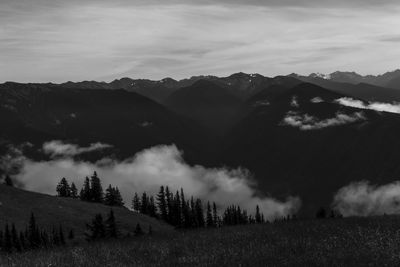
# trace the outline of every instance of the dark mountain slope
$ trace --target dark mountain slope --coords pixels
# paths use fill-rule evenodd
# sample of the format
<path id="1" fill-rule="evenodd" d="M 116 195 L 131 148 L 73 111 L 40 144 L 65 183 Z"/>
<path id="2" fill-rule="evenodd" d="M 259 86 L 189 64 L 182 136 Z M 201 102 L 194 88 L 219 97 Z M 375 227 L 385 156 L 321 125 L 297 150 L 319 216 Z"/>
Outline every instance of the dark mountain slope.
<path id="1" fill-rule="evenodd" d="M 304 212 L 311 214 L 321 205 L 329 205 L 335 192 L 340 188 L 354 181 L 369 180 L 374 183 L 385 183 L 400 175 L 399 159 L 400 155 L 400 141 L 396 133 L 400 132 L 400 117 L 396 114 L 382 113 L 345 107 L 332 102 L 336 99 L 344 96 L 310 84 L 301 84 L 270 101 L 269 105 L 260 106 L 255 109 L 238 124 L 234 128 L 225 138 L 225 148 L 221 156 L 221 161 L 228 166 L 241 166 L 251 169 L 259 183 L 261 191 L 270 193 L 274 196 L 300 195 L 304 202 Z M 289 116 L 310 125 L 325 125 L 344 118 L 351 118 L 345 123 L 307 130 L 284 123 L 284 119 Z M 317 97 L 323 100 L 322 102 L 311 101 Z M 298 105 L 291 105 L 294 98 Z"/>
<path id="2" fill-rule="evenodd" d="M 182 115 L 192 118 L 206 127 L 218 133 L 222 133 L 231 126 L 235 114 L 241 103 L 240 99 L 230 93 L 224 88 L 212 82 L 204 80 L 200 80 L 191 86 L 180 89 L 171 95 L 166 102 L 167 107 Z"/>
<path id="3" fill-rule="evenodd" d="M 344 83 L 335 82 L 327 79 L 323 79 L 318 77 L 312 77 L 296 76 L 296 78 L 300 79 L 306 82 L 312 83 L 331 90 L 339 93 L 369 101 L 387 102 L 400 101 L 400 90 L 389 88 L 381 87 L 374 85 L 363 83 L 356 84 Z"/>
<path id="4" fill-rule="evenodd" d="M 0 185 L 0 228 L 3 229 L 6 222 L 11 223 L 15 223 L 18 229 L 24 230 L 30 218 L 31 212 L 34 212 L 38 224 L 46 228 L 50 233 L 53 227 L 57 228 L 61 223 L 66 235 L 72 228 L 77 238 L 83 238 L 86 230 L 86 223 L 90 223 L 96 213 L 101 213 L 105 219 L 111 208 L 111 207 L 100 204 L 85 202 L 76 199 L 62 198 L 26 191 L 8 186 Z M 174 232 L 171 226 L 167 225 L 156 219 L 133 212 L 123 207 L 112 207 L 122 234 L 133 233 L 137 223 L 140 223 L 144 230 L 151 225 L 154 233 L 161 235 L 167 235 Z"/>
<path id="5" fill-rule="evenodd" d="M 113 145 L 118 156 L 124 158 L 130 156 L 143 149 L 160 144 L 176 144 L 187 153 L 188 159 L 194 159 L 201 160 L 202 153 L 208 153 L 208 149 L 214 144 L 212 137 L 199 126 L 187 119 L 177 115 L 151 100 L 135 93 L 122 90 L 103 90 L 93 89 L 89 90 L 67 89 L 44 87 L 38 88 L 34 86 L 16 84 L 7 88 L 0 88 L 0 116 L 4 127 L 0 134 L 3 139 L 12 140 L 17 143 L 28 141 L 39 146 L 45 141 L 56 139 L 74 140 L 80 144 L 85 144 L 93 142 L 103 142 Z"/>

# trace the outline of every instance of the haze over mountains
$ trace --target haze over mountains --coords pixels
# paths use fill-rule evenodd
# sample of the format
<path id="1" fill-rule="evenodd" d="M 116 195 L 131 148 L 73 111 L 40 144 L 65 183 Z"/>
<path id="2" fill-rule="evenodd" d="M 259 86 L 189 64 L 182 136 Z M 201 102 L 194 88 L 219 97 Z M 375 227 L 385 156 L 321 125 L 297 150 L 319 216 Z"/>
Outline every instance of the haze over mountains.
<path id="1" fill-rule="evenodd" d="M 168 78 L 158 81 L 124 78 L 109 83 L 92 81 L 58 84 L 21 84 L 9 82 L 0 85 L 0 152 L 4 155 L 9 154 L 10 146 L 19 147 L 27 157 L 37 160 L 45 160 L 49 158 L 42 150 L 43 143 L 54 140 L 59 140 L 84 146 L 97 142 L 111 145 L 105 150 L 87 152 L 76 157 L 93 162 L 107 156 L 123 160 L 133 156 L 144 149 L 159 145 L 175 145 L 184 152 L 183 158 L 191 165 L 199 164 L 208 167 L 248 168 L 257 184 L 256 193 L 269 194 L 280 199 L 290 196 L 299 196 L 303 202 L 303 211 L 310 212 L 322 205 L 329 205 L 336 191 L 352 182 L 364 180 L 380 184 L 389 183 L 400 177 L 400 111 L 400 70 L 377 76 L 364 76 L 348 72 L 336 72 L 329 75 L 318 75 L 302 76 L 294 74 L 271 78 L 256 74 L 237 73 L 227 77 L 200 76 L 178 81 Z M 29 146 L 20 147 L 29 141 Z"/>

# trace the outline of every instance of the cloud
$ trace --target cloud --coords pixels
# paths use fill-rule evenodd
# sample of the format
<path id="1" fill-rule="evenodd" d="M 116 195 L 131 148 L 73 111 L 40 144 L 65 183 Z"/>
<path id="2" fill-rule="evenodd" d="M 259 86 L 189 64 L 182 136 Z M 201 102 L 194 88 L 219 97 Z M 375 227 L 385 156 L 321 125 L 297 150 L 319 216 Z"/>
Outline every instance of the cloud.
<path id="1" fill-rule="evenodd" d="M 188 196 L 192 195 L 210 201 L 215 201 L 221 209 L 231 204 L 239 205 L 243 208 L 247 209 L 249 213 L 253 213 L 257 204 L 267 218 L 272 219 L 296 212 L 300 206 L 300 199 L 296 197 L 289 197 L 283 202 L 270 197 L 263 196 L 254 191 L 257 185 L 248 172 L 242 169 L 208 168 L 197 165 L 192 167 L 183 161 L 182 154 L 174 144 L 170 146 L 159 146 L 144 150 L 133 157 L 122 161 L 117 161 L 106 158 L 95 163 L 75 160 L 71 158 L 60 158 L 47 161 L 36 162 L 25 158 L 20 173 L 14 177 L 24 185 L 26 189 L 43 193 L 54 194 L 56 185 L 62 176 L 81 187 L 83 178 L 92 174 L 95 169 L 102 180 L 104 187 L 112 184 L 119 187 L 125 201 L 129 205 L 134 192 L 141 192 L 145 191 L 151 194 L 157 194 L 160 185 L 168 185 L 173 191 L 178 190 L 182 187 Z"/>
<path id="2" fill-rule="evenodd" d="M 373 110 L 381 112 L 385 112 L 394 113 L 400 114 L 400 103 L 390 103 L 374 102 L 370 102 L 367 104 L 359 100 L 353 99 L 348 97 L 345 97 L 337 99 L 333 102 L 335 102 L 341 105 L 362 109 L 366 109 Z"/>
<path id="3" fill-rule="evenodd" d="M 322 98 L 318 97 L 315 97 L 311 99 L 310 102 L 313 103 L 320 103 L 324 102 Z"/>
<path id="4" fill-rule="evenodd" d="M 388 214 L 400 214 L 400 181 L 395 182 L 381 186 L 371 185 L 366 181 L 352 183 L 340 189 L 336 194 L 334 198 L 333 207 L 345 216 L 368 216 Z"/>
<path id="5" fill-rule="evenodd" d="M 356 122 L 358 121 L 365 120 L 365 115 L 361 112 L 356 112 L 349 115 L 337 112 L 335 117 L 321 120 L 313 116 L 307 114 L 301 115 L 296 112 L 290 111 L 286 115 L 281 124 L 298 128 L 301 130 L 317 130 L 329 127 L 338 126 Z"/>
<path id="6" fill-rule="evenodd" d="M 397 68 L 400 49 L 394 42 L 381 42 L 382 36 L 396 36 L 400 20 L 398 13 L 399 1 L 359 0 L 355 1 L 311 0 L 272 0 L 268 1 L 254 0 L 249 1 L 229 0 L 208 1 L 182 0 L 167 1 L 121 0 L 116 1 L 96 0 L 77 1 L 45 0 L 19 1 L 4 0 L 0 2 L 0 81 L 14 80 L 24 82 L 63 82 L 69 80 L 110 80 L 124 76 L 158 79 L 168 76 L 178 79 L 201 74 L 212 74 L 223 76 L 239 71 L 276 75 L 294 72 L 320 72 L 329 73 L 342 68 L 353 69 L 361 73 L 379 72 Z M 347 62 L 350 55 L 353 62 Z"/>
<path id="7" fill-rule="evenodd" d="M 290 107 L 299 107 L 299 102 L 298 104 L 297 96 L 293 96 L 291 99 L 290 105 L 292 106 Z"/>
<path id="8" fill-rule="evenodd" d="M 63 143 L 63 142 L 59 140 L 55 140 L 53 141 L 47 142 L 43 144 L 43 150 L 47 155 L 48 153 L 51 157 L 62 156 L 69 156 L 67 157 L 78 155 L 85 153 L 101 150 L 102 150 L 113 147 L 111 145 L 100 143 L 93 143 L 89 145 L 91 146 L 85 147 L 79 147 L 79 146 L 75 144 L 71 144 Z"/>

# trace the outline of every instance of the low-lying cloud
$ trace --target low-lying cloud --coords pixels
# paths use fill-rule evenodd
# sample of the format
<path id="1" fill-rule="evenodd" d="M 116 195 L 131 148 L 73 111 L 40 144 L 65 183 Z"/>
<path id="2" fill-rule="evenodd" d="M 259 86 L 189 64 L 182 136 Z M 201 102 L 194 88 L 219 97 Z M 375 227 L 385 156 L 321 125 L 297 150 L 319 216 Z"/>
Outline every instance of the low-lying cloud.
<path id="1" fill-rule="evenodd" d="M 273 198 L 259 195 L 254 189 L 257 185 L 247 170 L 242 169 L 208 168 L 199 165 L 191 166 L 183 161 L 182 152 L 174 145 L 167 146 L 163 145 L 141 151 L 131 158 L 121 161 L 106 158 L 94 163 L 83 161 L 77 161 L 71 157 L 55 158 L 49 161 L 38 162 L 24 158 L 20 173 L 14 177 L 24 185 L 25 189 L 54 195 L 56 185 L 62 177 L 66 177 L 70 182 L 76 183 L 80 187 L 85 176 L 89 176 L 96 170 L 105 187 L 111 184 L 118 186 L 126 203 L 129 204 L 135 191 L 139 193 L 145 191 L 151 194 L 157 194 L 160 185 L 168 185 L 173 191 L 178 190 L 182 187 L 188 196 L 192 195 L 202 199 L 216 202 L 221 209 L 232 204 L 239 205 L 250 213 L 254 213 L 255 207 L 259 205 L 266 218 L 271 219 L 295 213 L 300 206 L 300 199 L 296 197 L 289 197 L 284 201 L 280 201 Z M 73 151 L 81 149 L 74 146 Z M 66 144 L 67 149 L 72 147 Z M 70 151 L 66 149 L 62 151 Z"/>
<path id="2" fill-rule="evenodd" d="M 400 114 L 400 103 L 395 102 L 395 103 L 372 102 L 368 102 L 368 104 L 367 104 L 362 101 L 347 97 L 343 97 L 336 100 L 334 101 L 337 103 L 344 106 L 352 107 L 361 109 L 376 110 L 374 111 L 384 112 L 395 113 Z"/>
<path id="3" fill-rule="evenodd" d="M 81 147 L 75 144 L 71 144 L 63 143 L 62 141 L 58 140 L 48 142 L 44 143 L 43 147 L 43 151 L 47 154 L 48 154 L 52 157 L 63 156 L 74 156 L 90 152 L 97 151 L 112 147 L 111 145 L 100 143 L 93 143 L 91 144 L 87 147 Z"/>
<path id="4" fill-rule="evenodd" d="M 289 111 L 284 118 L 281 124 L 298 128 L 301 130 L 317 130 L 329 127 L 338 126 L 356 122 L 361 121 L 366 119 L 362 112 L 356 112 L 352 114 L 348 115 L 343 113 L 338 112 L 335 117 L 321 120 L 316 117 L 306 114 L 300 114 L 296 112 Z"/>
<path id="5" fill-rule="evenodd" d="M 336 194 L 334 198 L 333 207 L 338 211 L 345 216 L 368 216 L 388 214 L 400 214 L 400 181 L 396 181 L 392 183 L 380 186 L 372 185 L 366 181 L 352 183 L 340 189 Z"/>

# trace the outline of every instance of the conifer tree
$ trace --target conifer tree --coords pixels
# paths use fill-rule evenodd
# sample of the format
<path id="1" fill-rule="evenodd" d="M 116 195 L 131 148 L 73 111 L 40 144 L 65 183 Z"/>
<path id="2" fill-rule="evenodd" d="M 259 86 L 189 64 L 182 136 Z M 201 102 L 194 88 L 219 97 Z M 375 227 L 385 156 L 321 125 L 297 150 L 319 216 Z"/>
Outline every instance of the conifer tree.
<path id="1" fill-rule="evenodd" d="M 166 186 L 165 191 L 166 202 L 167 206 L 168 214 L 168 218 L 167 222 L 170 223 L 174 222 L 173 221 L 173 197 L 170 191 L 169 190 L 168 186 Z"/>
<path id="2" fill-rule="evenodd" d="M 158 209 L 160 212 L 160 216 L 162 220 L 167 221 L 168 217 L 166 199 L 165 197 L 164 186 L 161 186 L 158 194 L 157 195 L 157 201 Z"/>
<path id="3" fill-rule="evenodd" d="M 80 195 L 80 199 L 83 201 L 90 201 L 91 199 L 91 193 L 90 182 L 88 177 L 86 177 L 84 182 L 83 187 L 81 190 Z"/>
<path id="4" fill-rule="evenodd" d="M 101 203 L 103 200 L 103 195 L 104 195 L 100 179 L 97 175 L 97 173 L 95 170 L 92 176 L 91 175 L 90 186 L 90 194 L 91 198 L 90 200 L 94 202 Z"/>
<path id="5" fill-rule="evenodd" d="M 256 207 L 256 211 L 255 218 L 256 223 L 261 223 L 262 221 L 260 211 L 258 204 Z"/>
<path id="6" fill-rule="evenodd" d="M 65 179 L 67 178 L 62 178 L 58 185 L 57 186 L 56 190 L 59 197 L 70 197 L 71 193 L 71 190 L 67 180 Z"/>
<path id="7" fill-rule="evenodd" d="M 70 197 L 75 198 L 79 197 L 78 196 L 78 191 L 76 186 L 72 181 L 70 188 Z"/>
<path id="8" fill-rule="evenodd" d="M 36 248 L 40 246 L 40 232 L 38 227 L 36 224 L 36 220 L 34 215 L 32 211 L 29 222 L 28 235 L 28 240 L 30 248 Z"/>
<path id="9" fill-rule="evenodd" d="M 19 239 L 21 247 L 22 251 L 23 250 L 27 249 L 26 240 L 23 232 L 21 231 L 19 234 Z"/>
<path id="10" fill-rule="evenodd" d="M 134 235 L 137 236 L 143 235 L 143 232 L 141 227 L 139 223 L 137 223 L 137 224 L 134 231 Z"/>
<path id="11" fill-rule="evenodd" d="M 148 214 L 148 198 L 146 192 L 143 192 L 142 196 L 141 201 L 140 213 L 144 214 Z"/>
<path id="12" fill-rule="evenodd" d="M 115 201 L 116 206 L 123 206 L 124 204 L 123 199 L 120 192 L 118 187 L 116 187 L 114 191 L 115 197 L 114 195 Z"/>
<path id="13" fill-rule="evenodd" d="M 212 216 L 213 216 L 214 225 L 218 227 L 219 225 L 219 218 L 217 210 L 217 207 L 215 202 L 213 202 L 213 212 Z"/>
<path id="14" fill-rule="evenodd" d="M 10 253 L 12 252 L 12 239 L 11 232 L 10 232 L 8 223 L 6 223 L 4 233 L 4 243 L 3 247 L 5 252 Z"/>
<path id="15" fill-rule="evenodd" d="M 12 237 L 12 242 L 13 246 L 16 250 L 18 252 L 22 251 L 22 250 L 18 234 L 14 223 L 12 225 L 11 235 Z"/>
<path id="16" fill-rule="evenodd" d="M 212 214 L 210 202 L 207 202 L 206 220 L 206 226 L 209 227 L 214 227 L 214 223 Z"/>
<path id="17" fill-rule="evenodd" d="M 198 226 L 199 227 L 204 227 L 205 223 L 203 210 L 202 203 L 200 199 L 197 199 L 195 203 L 195 210 Z"/>
<path id="18" fill-rule="evenodd" d="M 180 196 L 178 191 L 176 191 L 176 192 L 173 203 L 173 224 L 178 227 L 180 227 L 182 224 L 182 220 L 181 205 Z"/>
<path id="19" fill-rule="evenodd" d="M 154 198 L 153 196 L 150 196 L 148 206 L 148 215 L 152 217 L 157 217 L 157 208 L 155 203 Z"/>
<path id="20" fill-rule="evenodd" d="M 6 175 L 5 180 L 4 178 L 4 183 L 5 185 L 13 187 L 14 185 L 13 181 L 9 175 Z"/>
<path id="21" fill-rule="evenodd" d="M 132 202 L 132 209 L 137 212 L 140 212 L 141 208 L 140 198 L 139 197 L 137 193 L 135 192 Z"/>
<path id="22" fill-rule="evenodd" d="M 88 232 L 85 233 L 87 241 L 90 241 L 104 238 L 105 236 L 105 229 L 102 215 L 100 214 L 96 214 L 94 219 L 93 219 L 91 224 L 87 224 L 87 226 Z"/>
<path id="23" fill-rule="evenodd" d="M 118 236 L 118 231 L 116 222 L 113 210 L 111 209 L 107 219 L 106 222 L 105 228 L 106 232 L 106 236 L 112 238 L 117 238 Z"/>

